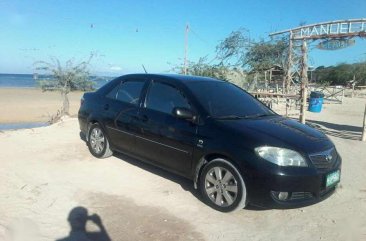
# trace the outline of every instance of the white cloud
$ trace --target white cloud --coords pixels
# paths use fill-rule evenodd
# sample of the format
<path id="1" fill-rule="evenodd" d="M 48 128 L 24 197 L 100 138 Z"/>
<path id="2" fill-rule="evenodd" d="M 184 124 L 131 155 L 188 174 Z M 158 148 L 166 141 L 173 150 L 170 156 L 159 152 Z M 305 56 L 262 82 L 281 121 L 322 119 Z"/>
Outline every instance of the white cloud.
<path id="1" fill-rule="evenodd" d="M 121 71 L 122 69 L 122 67 L 118 66 L 112 66 L 108 69 L 111 71 Z"/>

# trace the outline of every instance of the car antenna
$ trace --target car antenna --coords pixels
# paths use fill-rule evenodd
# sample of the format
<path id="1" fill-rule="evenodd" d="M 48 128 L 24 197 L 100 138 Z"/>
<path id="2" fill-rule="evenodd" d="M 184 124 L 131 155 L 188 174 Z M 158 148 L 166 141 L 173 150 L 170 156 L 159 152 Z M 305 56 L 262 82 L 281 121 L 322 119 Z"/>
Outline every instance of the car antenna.
<path id="1" fill-rule="evenodd" d="M 142 66 L 146 74 L 147 74 L 147 72 L 144 65 L 142 63 Z"/>

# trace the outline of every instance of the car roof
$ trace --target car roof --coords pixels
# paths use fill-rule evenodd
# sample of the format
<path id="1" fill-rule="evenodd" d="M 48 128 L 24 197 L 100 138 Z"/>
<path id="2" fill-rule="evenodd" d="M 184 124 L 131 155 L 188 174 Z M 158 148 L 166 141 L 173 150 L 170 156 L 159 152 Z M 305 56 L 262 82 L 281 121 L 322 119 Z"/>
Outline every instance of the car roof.
<path id="1" fill-rule="evenodd" d="M 223 80 L 216 79 L 214 78 L 198 76 L 187 75 L 173 74 L 127 74 L 129 75 L 124 75 L 124 77 L 143 77 L 154 78 L 161 77 L 167 79 L 167 78 L 179 82 L 183 83 L 192 82 L 200 82 L 205 81 L 203 82 L 209 81 L 209 82 L 213 81 L 218 82 L 223 82 Z"/>

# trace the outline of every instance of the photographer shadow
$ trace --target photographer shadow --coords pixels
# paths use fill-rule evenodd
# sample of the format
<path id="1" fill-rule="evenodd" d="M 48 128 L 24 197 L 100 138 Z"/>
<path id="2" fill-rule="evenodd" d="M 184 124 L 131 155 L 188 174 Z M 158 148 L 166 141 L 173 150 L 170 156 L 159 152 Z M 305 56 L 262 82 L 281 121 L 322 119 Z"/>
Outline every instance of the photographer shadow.
<path id="1" fill-rule="evenodd" d="M 57 241 L 111 241 L 111 240 L 104 226 L 100 217 L 96 214 L 88 216 L 88 210 L 83 207 L 76 207 L 71 210 L 67 219 L 70 225 L 71 230 L 70 231 L 69 236 L 56 240 Z M 87 221 L 90 221 L 96 225 L 100 231 L 92 232 L 86 230 Z"/>

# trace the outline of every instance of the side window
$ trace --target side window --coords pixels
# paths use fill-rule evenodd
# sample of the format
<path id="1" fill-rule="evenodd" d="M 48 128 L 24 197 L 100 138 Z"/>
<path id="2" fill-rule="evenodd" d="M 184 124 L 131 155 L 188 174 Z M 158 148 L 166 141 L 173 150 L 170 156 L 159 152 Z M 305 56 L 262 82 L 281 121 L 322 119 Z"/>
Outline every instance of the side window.
<path id="1" fill-rule="evenodd" d="M 187 100 L 178 89 L 172 86 L 166 84 L 154 82 L 149 90 L 146 102 L 146 108 L 152 109 L 158 111 L 163 112 L 168 114 L 172 114 L 173 108 L 178 107 L 184 107 L 189 109 L 191 108 Z"/>
<path id="2" fill-rule="evenodd" d="M 145 82 L 141 80 L 131 80 L 123 82 L 121 85 L 116 86 L 110 93 L 106 94 L 108 98 L 112 98 L 120 101 L 137 105 L 140 97 L 141 91 L 143 87 Z"/>
<path id="3" fill-rule="evenodd" d="M 116 99 L 118 90 L 120 86 L 120 83 L 116 85 L 117 86 L 113 88 L 106 96 L 108 98 L 112 99 Z"/>

